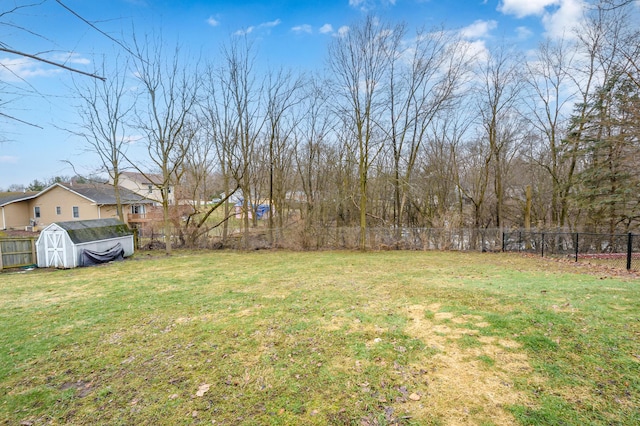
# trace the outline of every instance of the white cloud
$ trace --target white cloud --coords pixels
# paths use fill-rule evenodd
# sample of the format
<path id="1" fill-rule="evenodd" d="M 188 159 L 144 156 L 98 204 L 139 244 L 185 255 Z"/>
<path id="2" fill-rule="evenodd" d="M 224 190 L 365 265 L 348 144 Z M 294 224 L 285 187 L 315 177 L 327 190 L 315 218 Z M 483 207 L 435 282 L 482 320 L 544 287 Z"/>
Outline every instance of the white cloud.
<path id="1" fill-rule="evenodd" d="M 262 23 L 257 27 L 262 28 L 271 28 L 277 26 L 281 23 L 281 20 L 279 19 L 275 19 L 277 20 Z"/>
<path id="2" fill-rule="evenodd" d="M 320 26 L 319 32 L 323 34 L 329 34 L 333 32 L 333 28 L 331 24 L 327 23 L 328 24 L 324 24 L 321 28 Z"/>
<path id="3" fill-rule="evenodd" d="M 498 24 L 495 20 L 483 21 L 485 20 L 477 20 L 472 24 L 463 28 L 460 31 L 461 36 L 468 39 L 472 39 L 483 38 L 488 36 L 490 31 L 496 28 Z"/>
<path id="4" fill-rule="evenodd" d="M 18 163 L 18 160 L 19 158 L 15 156 L 8 156 L 4 155 L 6 156 L 0 156 L 0 163 L 10 164 L 14 164 Z"/>
<path id="5" fill-rule="evenodd" d="M 250 26 L 245 29 L 238 30 L 232 34 L 239 36 L 251 34 L 254 30 L 255 28 L 254 26 Z"/>
<path id="6" fill-rule="evenodd" d="M 264 22 L 256 26 L 250 26 L 244 29 L 241 29 L 234 32 L 233 35 L 240 36 L 247 35 L 252 33 L 257 30 L 262 29 L 269 29 L 277 26 L 281 24 L 281 19 L 277 19 L 273 21 Z"/>
<path id="7" fill-rule="evenodd" d="M 0 58 L 0 81 L 16 82 L 29 79 L 35 77 L 47 77 L 61 73 L 61 68 L 44 68 L 42 63 L 37 61 L 25 58 Z"/>
<path id="8" fill-rule="evenodd" d="M 92 62 L 88 59 L 83 57 L 79 54 L 74 52 L 69 52 L 67 53 L 60 53 L 53 56 L 53 60 L 59 62 L 66 64 L 79 64 L 86 65 Z"/>
<path id="9" fill-rule="evenodd" d="M 525 40 L 529 38 L 533 35 L 533 33 L 529 28 L 522 26 L 516 28 L 516 32 L 518 39 L 523 40 Z"/>
<path id="10" fill-rule="evenodd" d="M 498 7 L 498 11 L 507 14 L 515 15 L 518 18 L 522 18 L 531 15 L 542 15 L 548 6 L 557 6 L 562 0 L 502 0 L 501 4 Z"/>
<path id="11" fill-rule="evenodd" d="M 547 35 L 553 38 L 564 37 L 569 37 L 571 30 L 577 27 L 583 18 L 583 13 L 587 5 L 586 0 L 503 0 L 498 8 L 500 12 L 522 18 L 529 16 L 540 16 Z"/>
<path id="12" fill-rule="evenodd" d="M 578 27 L 583 19 L 586 6 L 585 2 L 582 0 L 562 0 L 559 8 L 552 13 L 545 13 L 542 19 L 547 35 L 553 38 L 569 37 L 571 32 L 574 28 Z"/>
<path id="13" fill-rule="evenodd" d="M 220 22 L 215 17 L 211 16 L 207 19 L 208 26 L 209 25 L 213 27 L 214 27 L 218 26 Z"/>
<path id="14" fill-rule="evenodd" d="M 398 0 L 349 0 L 349 6 L 356 9 L 359 9 L 366 12 L 379 7 L 395 6 Z"/>
<path id="15" fill-rule="evenodd" d="M 349 27 L 347 26 L 341 26 L 337 31 L 337 35 L 341 37 L 344 37 L 348 32 L 349 31 Z"/>
<path id="16" fill-rule="evenodd" d="M 458 50 L 453 54 L 457 55 L 461 55 L 468 60 L 483 62 L 486 62 L 490 56 L 489 50 L 487 48 L 484 40 L 477 40 L 470 42 L 462 42 Z"/>
<path id="17" fill-rule="evenodd" d="M 311 34 L 312 32 L 312 28 L 311 26 L 307 24 L 305 24 L 301 25 L 295 26 L 291 28 L 292 31 L 298 33 L 306 33 Z"/>
<path id="18" fill-rule="evenodd" d="M 58 74 L 62 72 L 62 68 L 47 64 L 33 59 L 23 57 L 9 58 L 5 57 L 0 59 L 0 81 L 17 82 L 37 77 L 50 77 Z M 46 57 L 47 60 L 71 67 L 75 65 L 87 65 L 91 63 L 90 60 L 75 52 L 68 52 L 64 53 L 59 53 Z"/>

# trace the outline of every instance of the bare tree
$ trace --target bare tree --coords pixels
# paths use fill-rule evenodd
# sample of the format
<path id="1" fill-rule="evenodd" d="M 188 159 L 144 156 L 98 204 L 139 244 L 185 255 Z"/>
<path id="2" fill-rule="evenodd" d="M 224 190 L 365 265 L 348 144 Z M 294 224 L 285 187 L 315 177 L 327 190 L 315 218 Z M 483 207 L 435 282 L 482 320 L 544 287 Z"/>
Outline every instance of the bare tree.
<path id="1" fill-rule="evenodd" d="M 333 198 L 331 184 L 332 167 L 330 143 L 333 121 L 330 104 L 330 95 L 326 90 L 327 83 L 318 77 L 312 77 L 305 85 L 305 94 L 301 108 L 304 113 L 296 129 L 294 148 L 294 154 L 297 172 L 304 198 L 304 208 L 300 208 L 304 227 L 303 244 L 304 248 L 312 245 L 311 238 L 315 238 L 315 245 L 319 245 L 326 236 L 322 229 L 326 223 L 329 210 L 329 199 Z"/>
<path id="2" fill-rule="evenodd" d="M 296 120 L 293 109 L 300 101 L 299 91 L 302 86 L 302 78 L 292 76 L 292 72 L 281 69 L 276 72 L 269 73 L 266 84 L 265 97 L 267 127 L 266 127 L 269 150 L 269 207 L 270 211 L 268 216 L 270 244 L 276 244 L 274 236 L 274 212 L 278 219 L 278 229 L 282 229 L 283 223 L 286 175 L 292 163 L 292 157 L 288 148 L 291 144 L 292 135 L 296 124 Z"/>
<path id="3" fill-rule="evenodd" d="M 481 66 L 479 73 L 481 81 L 478 91 L 478 105 L 481 116 L 481 123 L 484 130 L 484 137 L 489 146 L 493 168 L 494 190 L 496 200 L 495 223 L 498 228 L 504 226 L 504 199 L 505 155 L 509 145 L 513 140 L 509 126 L 516 115 L 523 81 L 520 74 L 518 64 L 518 54 L 501 45 L 489 54 Z"/>
<path id="4" fill-rule="evenodd" d="M 232 115 L 229 121 L 234 124 L 233 133 L 229 136 L 236 140 L 235 146 L 238 150 L 237 157 L 240 161 L 240 173 L 242 177 L 240 182 L 243 198 L 243 210 L 244 246 L 247 250 L 249 246 L 249 211 L 251 207 L 250 197 L 252 192 L 251 177 L 249 171 L 257 141 L 265 122 L 264 116 L 261 110 L 260 96 L 262 85 L 261 81 L 257 83 L 254 68 L 255 55 L 251 43 L 245 38 L 231 40 L 230 44 L 224 47 L 222 52 L 224 65 L 220 74 L 221 82 L 227 95 L 228 106 Z"/>
<path id="5" fill-rule="evenodd" d="M 160 182 L 148 177 L 149 170 L 144 169 L 137 163 L 129 158 L 128 161 L 141 173 L 157 186 L 161 193 L 166 250 L 166 254 L 171 254 L 171 243 L 172 225 L 170 219 L 170 188 L 178 182 L 177 178 L 183 169 L 182 165 L 195 134 L 192 128 L 186 126 L 197 100 L 199 81 L 197 77 L 197 69 L 192 69 L 181 63 L 181 52 L 178 46 L 167 56 L 163 50 L 163 42 L 161 38 L 153 40 L 146 38 L 143 44 L 135 40 L 136 55 L 135 72 L 143 91 L 137 103 L 137 126 L 146 138 L 146 147 L 149 158 L 155 169 L 160 172 Z"/>
<path id="6" fill-rule="evenodd" d="M 463 197 L 459 186 L 460 178 L 460 172 L 457 162 L 462 150 L 462 144 L 475 117 L 463 108 L 459 99 L 458 104 L 441 112 L 429 128 L 424 147 L 416 162 L 417 172 L 411 181 L 411 204 L 415 206 L 421 205 L 415 200 L 423 199 L 423 210 L 419 212 L 426 221 L 422 226 L 455 228 L 464 226 Z"/>
<path id="7" fill-rule="evenodd" d="M 461 194 L 463 199 L 471 203 L 473 211 L 473 228 L 477 229 L 488 226 L 488 222 L 486 217 L 487 193 L 490 175 L 491 151 L 487 145 L 476 139 L 465 144 L 463 152 L 456 155 L 456 163 L 458 171 L 456 184 Z"/>
<path id="8" fill-rule="evenodd" d="M 202 123 L 206 126 L 206 138 L 210 140 L 215 151 L 218 168 L 222 176 L 222 191 L 224 202 L 220 202 L 220 206 L 213 206 L 217 208 L 222 206 L 225 219 L 222 224 L 222 240 L 225 244 L 228 234 L 228 223 L 227 219 L 231 214 L 228 199 L 238 190 L 245 171 L 240 160 L 239 140 L 237 132 L 239 119 L 235 112 L 232 88 L 228 83 L 228 76 L 225 68 L 217 69 L 210 64 L 207 69 L 204 87 L 205 96 L 201 106 Z"/>
<path id="9" fill-rule="evenodd" d="M 468 80 L 470 61 L 474 58 L 467 51 L 469 47 L 441 28 L 428 32 L 422 30 L 417 32 L 410 42 L 403 41 L 405 33 L 398 31 L 393 34 L 392 42 L 388 45 L 390 60 L 390 68 L 388 90 L 390 108 L 387 129 L 387 137 L 391 142 L 393 162 L 394 196 L 394 223 L 396 230 L 396 239 L 400 239 L 402 215 L 408 200 L 408 188 L 421 147 L 427 135 L 427 130 L 441 113 L 452 106 L 456 98 L 465 86 Z"/>
<path id="10" fill-rule="evenodd" d="M 190 202 L 190 212 L 186 215 L 186 219 L 180 230 L 184 245 L 193 247 L 199 244 L 201 237 L 205 236 L 213 229 L 226 224 L 230 216 L 228 208 L 228 201 L 238 189 L 238 178 L 234 179 L 236 183 L 234 188 L 225 187 L 222 198 L 211 204 L 207 203 L 211 198 L 212 190 L 212 180 L 220 164 L 216 158 L 216 154 L 224 150 L 223 143 L 215 135 L 217 131 L 211 129 L 208 119 L 204 119 L 192 124 L 200 130 L 195 130 L 195 135 L 189 146 L 183 165 L 184 171 L 181 188 L 183 193 L 188 191 L 188 195 Z M 215 223 L 210 223 L 209 218 L 223 206 L 227 206 L 223 217 Z M 211 124 L 217 128 L 217 120 Z M 222 161 L 224 168 L 228 165 Z M 228 177 L 225 182 L 229 184 Z"/>
<path id="11" fill-rule="evenodd" d="M 127 127 L 134 104 L 127 96 L 129 91 L 127 85 L 126 74 L 129 70 L 128 62 L 117 55 L 113 60 L 113 70 L 107 73 L 106 62 L 103 59 L 102 74 L 111 76 L 108 80 L 93 80 L 93 84 L 82 84 L 76 83 L 75 88 L 76 95 L 81 101 L 78 110 L 81 121 L 81 130 L 73 132 L 85 140 L 87 151 L 98 154 L 103 170 L 107 172 L 110 180 L 113 184 L 116 202 L 117 214 L 120 220 L 124 222 L 124 215 L 120 195 L 119 180 L 128 143 Z"/>
<path id="12" fill-rule="evenodd" d="M 392 34 L 403 31 L 401 27 L 392 28 L 379 22 L 377 18 L 368 16 L 364 21 L 350 28 L 346 34 L 334 40 L 329 49 L 329 65 L 336 81 L 337 95 L 343 108 L 340 112 L 348 121 L 348 129 L 357 148 L 360 225 L 360 238 L 359 245 L 361 250 L 366 249 L 366 241 L 369 169 L 381 148 L 380 139 L 376 139 L 376 132 L 379 132 L 378 123 L 385 107 L 383 81 L 389 68 L 388 46 L 392 43 Z"/>
<path id="13" fill-rule="evenodd" d="M 530 125 L 540 136 L 548 152 L 548 156 L 542 157 L 534 156 L 531 160 L 538 163 L 548 174 L 552 183 L 551 206 L 551 222 L 553 226 L 561 227 L 565 225 L 567 210 L 567 185 L 571 178 L 569 174 L 570 168 L 566 165 L 572 160 L 565 150 L 566 146 L 562 141 L 566 137 L 568 125 L 567 108 L 575 98 L 577 89 L 571 78 L 571 74 L 575 59 L 576 51 L 575 46 L 571 45 L 564 38 L 555 42 L 548 40 L 539 45 L 535 59 L 527 64 L 527 82 L 530 95 L 524 99 L 528 99 L 525 117 Z"/>

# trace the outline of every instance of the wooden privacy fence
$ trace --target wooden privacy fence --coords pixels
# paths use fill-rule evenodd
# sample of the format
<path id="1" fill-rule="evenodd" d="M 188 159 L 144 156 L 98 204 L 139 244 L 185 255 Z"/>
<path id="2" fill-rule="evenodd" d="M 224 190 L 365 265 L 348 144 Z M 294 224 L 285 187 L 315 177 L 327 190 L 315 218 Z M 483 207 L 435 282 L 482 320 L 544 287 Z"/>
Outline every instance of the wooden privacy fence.
<path id="1" fill-rule="evenodd" d="M 7 268 L 13 268 L 37 264 L 35 243 L 36 239 L 32 237 L 24 237 L 20 238 L 4 238 L 0 239 L 0 270 Z"/>

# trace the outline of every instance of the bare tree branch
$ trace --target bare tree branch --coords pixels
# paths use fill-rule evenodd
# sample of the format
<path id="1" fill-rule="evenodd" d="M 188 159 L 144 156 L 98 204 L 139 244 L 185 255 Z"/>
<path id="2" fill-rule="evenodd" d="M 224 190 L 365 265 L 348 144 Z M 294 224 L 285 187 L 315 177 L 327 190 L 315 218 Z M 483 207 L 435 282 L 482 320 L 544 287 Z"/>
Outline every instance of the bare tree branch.
<path id="1" fill-rule="evenodd" d="M 134 52 L 121 42 L 103 31 L 96 26 L 91 22 L 87 20 L 80 15 L 72 9 L 59 0 L 55 0 L 58 4 L 76 17 L 89 26 L 121 47 L 127 52 L 138 59 L 142 59 L 137 56 Z"/>
<path id="2" fill-rule="evenodd" d="M 0 112 L 0 116 L 19 122 L 27 125 L 41 129 L 43 129 L 41 126 L 22 120 L 7 114 Z"/>
<path id="3" fill-rule="evenodd" d="M 20 56 L 26 57 L 32 59 L 55 66 L 73 72 L 84 75 L 104 81 L 106 80 L 106 78 L 95 74 L 82 71 L 65 65 L 58 62 L 52 61 L 30 54 L 23 52 L 10 49 L 4 47 L 0 47 L 0 52 L 4 52 Z"/>

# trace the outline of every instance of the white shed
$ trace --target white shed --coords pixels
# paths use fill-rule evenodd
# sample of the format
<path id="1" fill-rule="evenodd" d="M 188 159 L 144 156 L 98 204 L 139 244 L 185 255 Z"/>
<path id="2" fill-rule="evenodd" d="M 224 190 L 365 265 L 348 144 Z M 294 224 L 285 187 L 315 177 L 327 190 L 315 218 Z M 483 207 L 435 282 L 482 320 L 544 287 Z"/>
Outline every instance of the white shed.
<path id="1" fill-rule="evenodd" d="M 95 220 L 73 221 L 53 223 L 42 230 L 36 244 L 38 267 L 71 268 L 92 265 L 131 256 L 134 252 L 134 243 L 133 234 L 125 224 L 116 219 L 99 219 Z"/>

